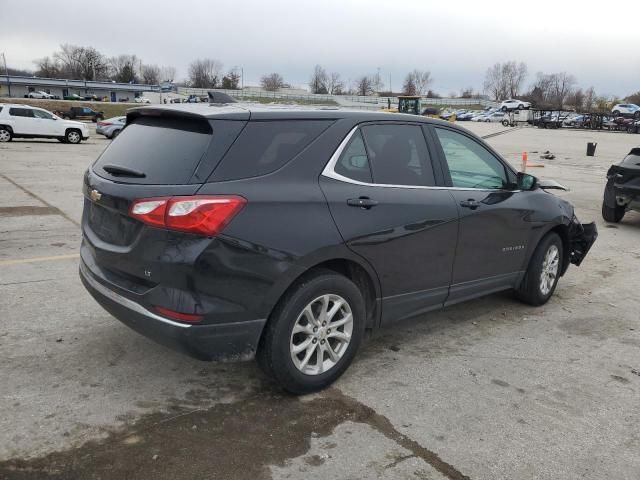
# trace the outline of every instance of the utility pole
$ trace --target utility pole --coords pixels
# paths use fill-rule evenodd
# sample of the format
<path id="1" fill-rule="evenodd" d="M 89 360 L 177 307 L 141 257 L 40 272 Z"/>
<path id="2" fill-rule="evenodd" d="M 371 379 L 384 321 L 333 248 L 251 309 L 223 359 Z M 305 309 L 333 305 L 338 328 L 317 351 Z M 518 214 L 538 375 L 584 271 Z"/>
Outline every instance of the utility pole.
<path id="1" fill-rule="evenodd" d="M 8 92 L 8 96 L 11 97 L 11 84 L 8 71 L 5 53 L 3 51 L 2 55 L 5 69 L 6 77 L 7 75 Z"/>

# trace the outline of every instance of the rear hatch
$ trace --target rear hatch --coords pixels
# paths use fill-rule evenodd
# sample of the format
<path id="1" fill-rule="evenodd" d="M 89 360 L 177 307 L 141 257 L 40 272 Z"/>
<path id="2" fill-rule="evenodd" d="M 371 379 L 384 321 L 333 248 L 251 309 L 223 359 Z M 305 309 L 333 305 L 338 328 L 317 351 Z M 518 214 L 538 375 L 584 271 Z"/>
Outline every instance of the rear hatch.
<path id="1" fill-rule="evenodd" d="M 150 227 L 131 217 L 130 211 L 133 201 L 148 198 L 194 195 L 206 180 L 245 125 L 249 113 L 234 113 L 231 119 L 211 119 L 186 111 L 157 108 L 141 108 L 128 114 L 127 125 L 85 174 L 83 189 L 85 199 L 82 226 L 84 239 L 80 254 L 85 265 L 97 277 L 133 294 L 142 294 L 171 276 L 171 265 L 187 264 L 209 242 L 206 237 Z M 185 238 L 193 242 L 184 243 Z"/>

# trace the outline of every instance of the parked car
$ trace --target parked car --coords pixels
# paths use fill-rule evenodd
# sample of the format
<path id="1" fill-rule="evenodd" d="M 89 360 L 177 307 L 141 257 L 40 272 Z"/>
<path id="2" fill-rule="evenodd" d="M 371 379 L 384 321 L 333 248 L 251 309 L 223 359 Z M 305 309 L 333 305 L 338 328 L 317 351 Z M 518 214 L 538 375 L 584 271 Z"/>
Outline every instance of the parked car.
<path id="1" fill-rule="evenodd" d="M 470 119 L 473 122 L 484 122 L 489 115 L 491 115 L 491 113 L 488 113 L 484 112 L 474 116 Z"/>
<path id="2" fill-rule="evenodd" d="M 612 109 L 612 113 L 614 117 L 623 116 L 630 116 L 637 119 L 640 119 L 640 106 L 633 104 L 616 104 Z"/>
<path id="3" fill-rule="evenodd" d="M 43 91 L 32 91 L 25 95 L 25 97 L 35 99 L 53 99 L 54 95 L 48 93 Z"/>
<path id="4" fill-rule="evenodd" d="M 26 105 L 8 104 L 0 104 L 0 142 L 8 142 L 15 138 L 55 138 L 64 143 L 76 144 L 89 138 L 88 128 L 81 122 L 63 120 L 47 110 Z"/>
<path id="5" fill-rule="evenodd" d="M 520 109 L 529 109 L 532 103 L 524 101 L 515 99 L 509 99 L 503 101 L 500 106 L 500 108 L 503 112 L 511 110 Z"/>
<path id="6" fill-rule="evenodd" d="M 621 221 L 627 211 L 631 210 L 640 211 L 640 148 L 632 148 L 627 156 L 619 163 L 612 165 L 607 172 L 607 183 L 605 188 L 602 206 L 602 217 L 608 222 L 617 223 Z"/>
<path id="7" fill-rule="evenodd" d="M 89 119 L 94 122 L 104 119 L 104 115 L 102 111 L 96 111 L 89 107 L 71 107 L 67 110 L 61 111 L 56 111 L 55 114 L 65 119 Z"/>
<path id="8" fill-rule="evenodd" d="M 579 114 L 572 114 L 574 115 L 570 115 L 564 120 L 563 121 L 563 126 L 567 127 L 571 127 L 578 128 L 583 126 L 585 122 L 585 115 Z"/>
<path id="9" fill-rule="evenodd" d="M 627 132 L 630 133 L 636 133 L 634 134 L 640 133 L 640 120 L 636 120 L 627 126 Z"/>
<path id="10" fill-rule="evenodd" d="M 96 129 L 96 133 L 104 136 L 110 139 L 116 138 L 124 127 L 126 123 L 126 116 L 119 116 L 97 122 Z"/>
<path id="11" fill-rule="evenodd" d="M 84 99 L 80 96 L 76 94 L 72 94 L 63 97 L 64 100 L 68 100 L 77 101 L 82 100 Z"/>
<path id="12" fill-rule="evenodd" d="M 137 97 L 135 97 L 134 101 L 135 103 L 139 103 L 150 104 L 151 102 L 148 98 L 141 96 Z"/>
<path id="13" fill-rule="evenodd" d="M 490 114 L 485 116 L 483 121 L 486 122 L 501 122 L 505 119 L 505 115 L 504 112 L 498 111 L 499 112 L 494 112 Z"/>
<path id="14" fill-rule="evenodd" d="M 246 359 L 256 355 L 260 366 L 289 392 L 304 393 L 324 388 L 338 378 L 351 363 L 367 330 L 495 291 L 514 289 L 521 300 L 534 306 L 547 303 L 570 263 L 580 265 L 597 235 L 595 224 L 581 225 L 570 202 L 546 192 L 556 185 L 517 172 L 484 141 L 459 126 L 420 116 L 345 111 L 161 105 L 130 110 L 125 128 L 85 173 L 80 274 L 84 286 L 104 308 L 128 326 L 166 345 L 202 359 Z"/>

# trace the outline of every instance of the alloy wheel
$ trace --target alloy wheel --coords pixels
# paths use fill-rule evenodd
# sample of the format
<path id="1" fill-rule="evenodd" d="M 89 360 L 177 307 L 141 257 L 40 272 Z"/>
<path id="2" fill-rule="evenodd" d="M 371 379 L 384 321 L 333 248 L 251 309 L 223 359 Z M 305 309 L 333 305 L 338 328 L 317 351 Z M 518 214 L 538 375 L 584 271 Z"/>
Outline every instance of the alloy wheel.
<path id="1" fill-rule="evenodd" d="M 540 279 L 540 290 L 543 295 L 547 295 L 551 292 L 558 274 L 559 264 L 559 251 L 557 245 L 551 245 L 548 249 L 544 257 Z"/>
<path id="2" fill-rule="evenodd" d="M 80 142 L 81 138 L 79 133 L 74 131 L 72 132 L 71 132 L 67 135 L 67 139 L 70 143 L 75 144 Z"/>
<path id="3" fill-rule="evenodd" d="M 343 356 L 349 347 L 353 331 L 353 316 L 351 308 L 346 300 L 339 295 L 331 294 L 325 294 L 311 301 L 302 311 L 295 322 L 290 339 L 290 352 L 293 363 L 300 372 L 309 375 L 318 375 L 326 372 L 333 368 Z"/>
<path id="4" fill-rule="evenodd" d="M 11 135 L 9 131 L 5 129 L 1 129 L 3 130 L 0 130 L 0 142 L 7 142 L 11 140 Z"/>

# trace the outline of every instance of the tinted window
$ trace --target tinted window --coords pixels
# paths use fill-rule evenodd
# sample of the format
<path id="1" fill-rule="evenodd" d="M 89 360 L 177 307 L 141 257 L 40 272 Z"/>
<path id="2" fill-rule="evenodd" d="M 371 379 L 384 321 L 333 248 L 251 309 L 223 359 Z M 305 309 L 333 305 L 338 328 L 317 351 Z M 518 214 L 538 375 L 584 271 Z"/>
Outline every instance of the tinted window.
<path id="1" fill-rule="evenodd" d="M 53 117 L 53 115 L 48 112 L 41 110 L 33 110 L 33 114 L 36 118 L 47 119 L 52 119 Z"/>
<path id="2" fill-rule="evenodd" d="M 32 109 L 22 108 L 10 108 L 9 113 L 11 116 L 26 117 L 33 117 L 33 111 Z"/>
<path id="3" fill-rule="evenodd" d="M 430 186 L 435 185 L 433 170 L 423 133 L 421 127 L 408 125 L 370 125 L 362 128 L 365 142 L 372 170 L 374 183 L 381 184 Z"/>
<path id="4" fill-rule="evenodd" d="M 335 172 L 345 177 L 362 182 L 372 183 L 372 177 L 366 150 L 364 144 L 360 131 L 357 131 L 350 140 L 348 145 L 342 153 L 334 168 Z"/>
<path id="5" fill-rule="evenodd" d="M 435 128 L 436 132 L 441 144 L 448 166 L 454 187 L 465 188 L 500 189 L 505 187 L 508 182 L 506 170 L 504 166 L 495 156 L 479 143 L 464 135 L 447 129 Z"/>
<path id="6" fill-rule="evenodd" d="M 212 181 L 221 181 L 260 176 L 274 171 L 283 166 L 297 155 L 330 125 L 331 121 L 289 120 L 291 121 L 257 121 L 249 122 L 215 171 L 212 177 Z"/>
<path id="7" fill-rule="evenodd" d="M 183 184 L 189 181 L 207 149 L 212 136 L 212 128 L 206 120 L 199 121 L 183 119 L 161 118 L 143 118 L 137 119 L 122 130 L 115 141 L 110 144 L 94 165 L 94 170 L 100 175 L 110 178 L 114 177 L 100 168 L 109 164 L 127 167 L 145 174 L 145 178 L 117 177 L 120 182 L 152 184 Z"/>

